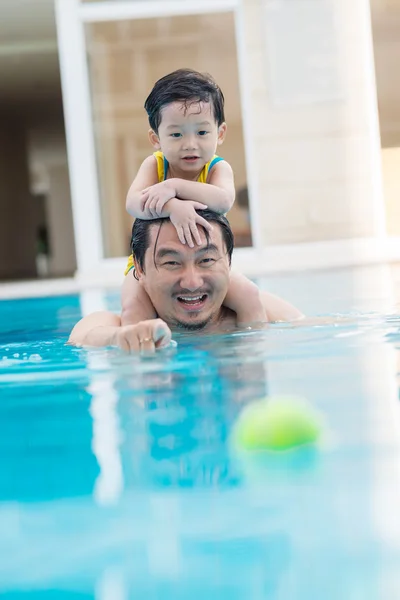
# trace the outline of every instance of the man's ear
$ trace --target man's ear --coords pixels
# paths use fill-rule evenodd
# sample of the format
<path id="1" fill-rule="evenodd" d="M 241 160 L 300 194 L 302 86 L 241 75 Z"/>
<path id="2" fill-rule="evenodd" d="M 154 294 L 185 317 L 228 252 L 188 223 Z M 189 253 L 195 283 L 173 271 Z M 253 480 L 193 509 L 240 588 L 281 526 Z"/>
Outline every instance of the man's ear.
<path id="1" fill-rule="evenodd" d="M 149 140 L 152 146 L 157 150 L 159 150 L 161 147 L 159 138 L 156 132 L 152 129 L 151 128 L 148 132 L 148 134 Z"/>
<path id="2" fill-rule="evenodd" d="M 225 122 L 221 124 L 218 129 L 218 145 L 222 145 L 225 139 L 226 134 L 227 130 L 227 125 Z"/>
<path id="3" fill-rule="evenodd" d="M 134 276 L 137 281 L 139 281 L 143 278 L 144 274 L 144 272 L 140 266 L 137 262 L 135 262 L 134 267 Z"/>

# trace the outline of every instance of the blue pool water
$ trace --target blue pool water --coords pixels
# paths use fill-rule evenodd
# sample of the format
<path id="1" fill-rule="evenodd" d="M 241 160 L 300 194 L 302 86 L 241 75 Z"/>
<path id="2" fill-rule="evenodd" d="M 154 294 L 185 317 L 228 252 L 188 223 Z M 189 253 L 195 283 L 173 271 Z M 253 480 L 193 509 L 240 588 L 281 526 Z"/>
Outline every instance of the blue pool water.
<path id="1" fill-rule="evenodd" d="M 0 302 L 0 597 L 46 599 L 91 598 L 117 600 L 133 599 L 304 600 L 395 600 L 400 585 L 400 478 L 398 384 L 399 317 L 392 313 L 357 311 L 348 303 L 350 318 L 326 324 L 300 326 L 274 325 L 262 332 L 246 331 L 217 336 L 177 336 L 177 345 L 159 353 L 154 359 L 142 359 L 110 349 L 84 350 L 65 346 L 68 333 L 85 308 L 82 296 Z M 266 395 L 293 394 L 305 397 L 324 417 L 327 432 L 315 461 L 270 462 L 263 457 L 238 455 L 231 443 L 231 430 L 243 406 Z M 106 306 L 117 308 L 118 296 L 100 295 Z"/>

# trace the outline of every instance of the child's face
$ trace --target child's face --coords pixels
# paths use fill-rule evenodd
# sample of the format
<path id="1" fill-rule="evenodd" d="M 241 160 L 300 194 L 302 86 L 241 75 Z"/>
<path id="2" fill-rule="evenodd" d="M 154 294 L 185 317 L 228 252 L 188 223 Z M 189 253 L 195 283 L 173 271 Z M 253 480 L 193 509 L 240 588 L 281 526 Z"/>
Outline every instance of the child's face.
<path id="1" fill-rule="evenodd" d="M 226 123 L 218 127 L 213 112 L 211 103 L 196 102 L 186 105 L 181 102 L 173 102 L 162 109 L 160 126 L 157 134 L 151 130 L 149 135 L 152 145 L 163 152 L 171 166 L 188 173 L 198 173 L 212 158 L 215 153 L 217 146 L 223 142 L 226 131 Z"/>

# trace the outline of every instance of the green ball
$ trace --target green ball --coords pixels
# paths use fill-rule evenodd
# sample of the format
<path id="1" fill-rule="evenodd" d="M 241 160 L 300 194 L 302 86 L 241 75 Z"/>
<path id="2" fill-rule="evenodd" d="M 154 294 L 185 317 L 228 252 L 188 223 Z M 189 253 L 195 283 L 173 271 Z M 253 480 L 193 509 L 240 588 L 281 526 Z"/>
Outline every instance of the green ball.
<path id="1" fill-rule="evenodd" d="M 319 416 L 304 399 L 289 397 L 277 397 L 275 398 L 268 398 L 252 403 L 243 410 L 236 424 L 234 435 L 235 442 L 241 448 L 247 450 L 258 450 L 281 451 L 289 450 L 310 444 L 315 444 L 321 436 L 322 428 Z"/>

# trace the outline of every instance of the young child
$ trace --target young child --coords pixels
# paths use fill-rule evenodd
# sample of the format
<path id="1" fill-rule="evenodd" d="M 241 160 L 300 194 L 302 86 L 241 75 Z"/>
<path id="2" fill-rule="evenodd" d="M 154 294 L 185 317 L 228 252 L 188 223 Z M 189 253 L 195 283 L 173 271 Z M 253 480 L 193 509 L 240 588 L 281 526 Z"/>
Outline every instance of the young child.
<path id="1" fill-rule="evenodd" d="M 180 241 L 190 247 L 201 243 L 198 225 L 210 230 L 210 224 L 197 214 L 196 210 L 208 208 L 219 213 L 227 213 L 233 205 L 235 197 L 234 177 L 231 166 L 224 160 L 215 154 L 217 147 L 223 143 L 227 128 L 224 115 L 224 97 L 221 90 L 210 76 L 188 69 L 180 69 L 158 80 L 145 103 L 150 125 L 149 140 L 156 152 L 144 160 L 128 192 L 126 204 L 127 212 L 136 218 L 149 219 L 168 216 L 175 227 Z M 266 320 L 266 315 L 257 286 L 241 274 L 232 272 L 230 286 L 224 304 L 236 313 L 238 323 L 247 323 Z M 125 279 L 122 290 L 122 326 L 157 317 L 154 308 L 145 291 L 133 276 L 134 257 L 130 256 L 125 273 Z"/>

